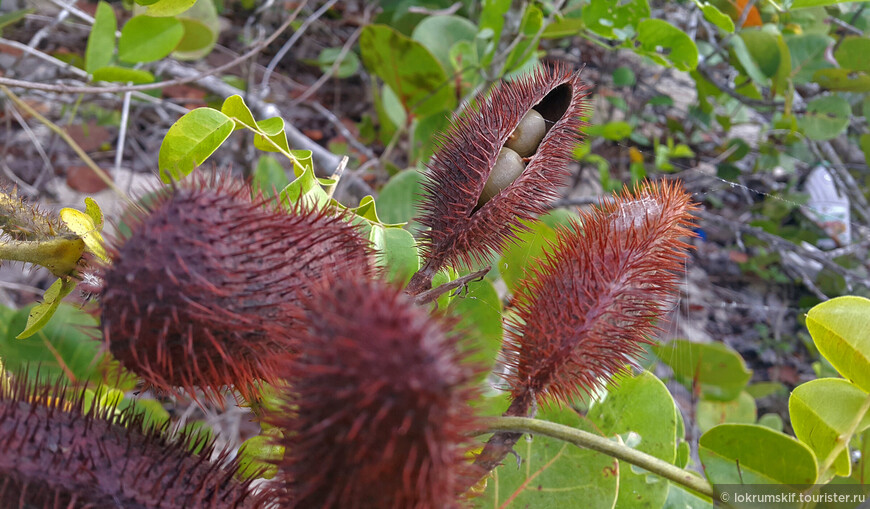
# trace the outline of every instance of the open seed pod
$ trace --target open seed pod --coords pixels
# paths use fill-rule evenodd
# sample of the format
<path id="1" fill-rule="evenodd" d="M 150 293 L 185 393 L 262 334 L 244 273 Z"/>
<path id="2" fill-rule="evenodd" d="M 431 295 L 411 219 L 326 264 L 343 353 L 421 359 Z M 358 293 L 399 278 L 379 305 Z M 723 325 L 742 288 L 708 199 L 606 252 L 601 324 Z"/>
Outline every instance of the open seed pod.
<path id="1" fill-rule="evenodd" d="M 523 228 L 522 221 L 532 219 L 546 211 L 546 206 L 558 197 L 559 188 L 565 184 L 572 151 L 580 136 L 581 117 L 586 109 L 586 87 L 581 83 L 579 75 L 562 64 L 549 68 L 543 68 L 525 78 L 501 84 L 481 104 L 473 105 L 456 119 L 430 162 L 424 186 L 426 194 L 421 204 L 420 223 L 429 229 L 423 232 L 422 243 L 425 255 L 425 265 L 409 283 L 408 293 L 416 294 L 431 287 L 431 277 L 444 265 L 468 266 L 503 248 Z"/>

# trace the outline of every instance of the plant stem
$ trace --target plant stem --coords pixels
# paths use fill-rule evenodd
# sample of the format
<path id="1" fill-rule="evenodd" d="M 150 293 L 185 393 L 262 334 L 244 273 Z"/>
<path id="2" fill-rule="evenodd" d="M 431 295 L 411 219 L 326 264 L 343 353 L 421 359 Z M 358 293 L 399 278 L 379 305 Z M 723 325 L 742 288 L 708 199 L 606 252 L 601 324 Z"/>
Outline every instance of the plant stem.
<path id="1" fill-rule="evenodd" d="M 49 269 L 57 277 L 67 277 L 73 273 L 85 249 L 84 241 L 79 236 L 59 236 L 48 240 L 26 241 L 0 241 L 0 260 L 12 260 L 41 265 Z"/>
<path id="2" fill-rule="evenodd" d="M 597 451 L 639 467 L 708 497 L 715 498 L 715 493 L 711 485 L 705 480 L 687 471 L 660 459 L 616 442 L 610 439 L 571 427 L 547 421 L 523 417 L 493 417 L 485 420 L 486 432 L 514 432 L 539 434 L 569 442 L 580 447 Z"/>

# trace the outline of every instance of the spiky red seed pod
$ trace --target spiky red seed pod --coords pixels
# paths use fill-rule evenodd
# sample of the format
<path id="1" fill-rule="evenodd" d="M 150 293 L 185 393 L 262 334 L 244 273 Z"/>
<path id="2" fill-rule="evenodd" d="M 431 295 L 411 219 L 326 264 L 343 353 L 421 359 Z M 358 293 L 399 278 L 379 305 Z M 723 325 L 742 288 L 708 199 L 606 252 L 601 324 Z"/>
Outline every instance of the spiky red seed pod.
<path id="1" fill-rule="evenodd" d="M 580 222 L 560 232 L 546 259 L 521 282 L 514 303 L 518 315 L 507 324 L 506 357 L 510 370 L 508 376 L 515 402 L 547 401 L 568 402 L 573 397 L 600 387 L 643 353 L 642 347 L 658 329 L 655 323 L 665 312 L 664 306 L 676 297 L 690 246 L 680 239 L 693 236 L 691 211 L 695 209 L 689 194 L 678 184 L 665 182 L 637 186 L 631 193 L 626 187 L 622 194 L 592 210 L 580 213 Z"/>
<path id="2" fill-rule="evenodd" d="M 287 362 L 287 386 L 282 412 L 265 417 L 269 423 L 284 429 L 286 456 L 278 468 L 287 488 L 283 502 L 292 508 L 391 509 L 431 509 L 451 507 L 455 500 L 456 476 L 463 459 L 473 421 L 467 404 L 472 394 L 467 384 L 472 374 L 459 353 L 456 335 L 449 332 L 450 324 L 431 316 L 398 289 L 379 281 L 341 279 L 321 287 L 309 300 L 309 325 L 303 353 Z"/>
<path id="3" fill-rule="evenodd" d="M 111 253 L 112 263 L 103 274 L 104 284 L 100 296 L 102 333 L 113 355 L 127 368 L 141 376 L 148 385 L 160 391 L 174 393 L 179 386 L 191 392 L 200 387 L 207 399 L 220 404 L 222 387 L 233 385 L 246 397 L 255 379 L 272 379 L 276 357 L 292 349 L 292 334 L 300 296 L 312 282 L 329 272 L 369 272 L 369 245 L 346 220 L 322 211 L 309 211 L 299 206 L 288 212 L 252 201 L 250 187 L 233 179 L 217 184 L 198 181 L 166 188 L 141 212 L 134 214 L 130 232 Z"/>
<path id="4" fill-rule="evenodd" d="M 586 87 L 581 83 L 579 75 L 562 64 L 550 68 L 542 68 L 527 77 L 501 84 L 480 105 L 473 105 L 462 115 L 455 119 L 429 164 L 424 186 L 425 194 L 420 206 L 420 223 L 429 229 L 423 232 L 421 242 L 427 263 L 409 284 L 409 293 L 415 294 L 429 287 L 432 275 L 446 264 L 469 267 L 473 261 L 483 261 L 491 252 L 500 250 L 524 228 L 522 221 L 532 219 L 545 212 L 547 205 L 556 199 L 569 174 L 567 167 L 574 147 L 580 136 L 581 117 L 586 109 Z M 478 201 L 500 152 L 525 115 L 533 108 L 544 117 L 548 130 L 520 176 L 509 186 L 477 209 Z"/>
<path id="5" fill-rule="evenodd" d="M 126 410 L 118 414 L 115 408 L 90 406 L 80 391 L 72 391 L 59 384 L 34 388 L 23 378 L 8 387 L 0 387 L 0 505 L 5 509 L 69 508 L 73 509 L 121 507 L 143 509 L 235 509 L 264 507 L 270 493 L 255 494 L 249 482 L 237 479 L 238 463 L 222 453 L 215 462 L 208 460 L 213 451 L 213 443 L 203 441 L 196 436 L 168 437 L 162 430 L 144 425 L 143 416 Z M 204 446 L 198 455 L 189 452 L 193 444 Z"/>

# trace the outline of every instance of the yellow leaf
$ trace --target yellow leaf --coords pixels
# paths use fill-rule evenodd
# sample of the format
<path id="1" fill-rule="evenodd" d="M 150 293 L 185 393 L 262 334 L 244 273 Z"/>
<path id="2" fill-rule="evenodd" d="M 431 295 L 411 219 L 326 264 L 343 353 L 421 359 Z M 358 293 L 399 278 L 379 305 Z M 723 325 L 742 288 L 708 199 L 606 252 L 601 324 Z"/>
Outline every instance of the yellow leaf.
<path id="1" fill-rule="evenodd" d="M 99 231 L 102 226 L 102 216 L 101 212 L 99 213 L 100 225 L 98 229 L 92 216 L 75 209 L 69 208 L 65 208 L 60 211 L 60 217 L 72 231 L 81 237 L 89 251 L 99 258 L 104 261 L 108 261 L 108 256 L 103 245 L 103 239 Z M 93 212 L 93 209 L 89 207 L 89 213 Z M 96 202 L 91 201 L 96 207 Z"/>
<path id="2" fill-rule="evenodd" d="M 86 197 L 85 200 L 86 207 L 86 211 L 87 215 L 91 217 L 97 231 L 102 231 L 103 225 L 103 215 L 101 210 L 98 204 L 90 197 Z"/>

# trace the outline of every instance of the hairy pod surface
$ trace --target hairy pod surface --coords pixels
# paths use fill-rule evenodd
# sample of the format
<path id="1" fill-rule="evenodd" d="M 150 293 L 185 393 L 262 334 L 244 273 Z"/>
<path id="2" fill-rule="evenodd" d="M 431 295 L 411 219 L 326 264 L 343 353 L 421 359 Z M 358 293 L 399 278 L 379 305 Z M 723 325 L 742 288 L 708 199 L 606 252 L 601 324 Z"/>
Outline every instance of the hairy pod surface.
<path id="1" fill-rule="evenodd" d="M 197 182 L 166 188 L 147 206 L 147 211 L 134 214 L 129 235 L 119 241 L 112 254 L 112 262 L 103 275 L 104 283 L 100 296 L 102 333 L 111 351 L 121 363 L 159 391 L 176 392 L 176 387 L 202 389 L 207 399 L 220 404 L 222 387 L 233 385 L 246 397 L 255 379 L 271 379 L 277 357 L 293 349 L 292 332 L 300 312 L 298 301 L 312 283 L 331 271 L 366 273 L 370 268 L 368 244 L 346 220 L 322 211 L 310 211 L 297 206 L 288 212 L 252 201 L 250 187 L 235 180 L 216 184 Z"/>
<path id="2" fill-rule="evenodd" d="M 426 261 L 421 278 L 428 278 L 446 264 L 469 267 L 473 261 L 482 261 L 491 252 L 500 250 L 523 229 L 522 221 L 531 219 L 546 211 L 546 206 L 558 197 L 559 189 L 566 181 L 573 148 L 580 137 L 581 116 L 586 110 L 586 87 L 581 83 L 579 75 L 561 64 L 551 68 L 544 68 L 524 78 L 501 84 L 486 98 L 455 119 L 432 159 L 423 185 L 425 194 L 420 207 L 420 223 L 427 228 L 421 240 Z M 534 151 L 520 175 L 509 185 L 478 207 L 480 199 L 501 150 L 533 108 L 545 120 L 546 132 Z M 411 281 L 411 293 L 416 293 L 420 281 Z M 530 133 L 537 130 L 529 126 Z"/>
<path id="3" fill-rule="evenodd" d="M 121 507 L 131 509 L 236 509 L 265 507 L 266 493 L 255 496 L 249 482 L 237 479 L 238 464 L 222 453 L 216 461 L 209 461 L 214 445 L 193 436 L 167 437 L 161 430 L 144 426 L 142 416 L 125 410 L 118 414 L 115 408 L 86 404 L 82 391 L 76 395 L 61 384 L 32 388 L 22 381 L 14 381 L 11 386 L 0 385 L 0 505 L 5 509 L 97 509 Z M 199 455 L 191 454 L 190 449 L 193 444 L 204 446 Z"/>
<path id="4" fill-rule="evenodd" d="M 680 239 L 693 236 L 691 211 L 695 208 L 690 196 L 677 184 L 662 183 L 638 185 L 632 193 L 626 190 L 590 212 L 580 212 L 580 222 L 561 231 L 542 264 L 531 270 L 520 284 L 514 303 L 518 315 L 507 324 L 506 357 L 510 370 L 507 376 L 515 400 L 568 402 L 574 397 L 600 388 L 644 352 L 642 347 L 658 329 L 655 323 L 664 313 L 666 305 L 677 297 L 690 245 Z"/>
<path id="5" fill-rule="evenodd" d="M 279 477 L 286 482 L 285 505 L 294 508 L 391 509 L 432 509 L 453 507 L 458 469 L 463 463 L 468 441 L 466 435 L 472 428 L 469 381 L 472 374 L 457 349 L 458 337 L 450 333 L 450 324 L 431 316 L 398 289 L 379 281 L 342 278 L 321 287 L 310 299 L 308 332 L 303 353 L 287 361 L 287 386 L 282 411 L 266 417 L 267 422 L 283 429 L 286 455 L 279 465 Z"/>

